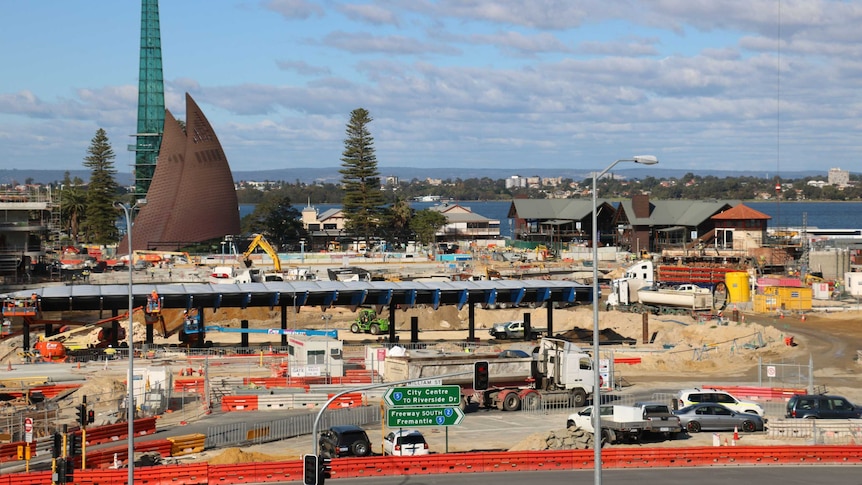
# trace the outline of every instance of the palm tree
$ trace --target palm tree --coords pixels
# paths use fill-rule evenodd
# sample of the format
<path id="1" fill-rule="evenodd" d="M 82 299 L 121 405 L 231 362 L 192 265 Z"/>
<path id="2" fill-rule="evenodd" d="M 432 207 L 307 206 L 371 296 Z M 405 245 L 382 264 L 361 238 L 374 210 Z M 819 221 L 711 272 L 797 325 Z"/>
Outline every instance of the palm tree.
<path id="1" fill-rule="evenodd" d="M 62 187 L 60 200 L 61 202 L 61 215 L 63 226 L 68 232 L 74 243 L 77 243 L 80 223 L 85 212 L 86 204 L 86 192 L 83 187 L 84 183 L 80 178 L 76 177 L 74 180 Z"/>

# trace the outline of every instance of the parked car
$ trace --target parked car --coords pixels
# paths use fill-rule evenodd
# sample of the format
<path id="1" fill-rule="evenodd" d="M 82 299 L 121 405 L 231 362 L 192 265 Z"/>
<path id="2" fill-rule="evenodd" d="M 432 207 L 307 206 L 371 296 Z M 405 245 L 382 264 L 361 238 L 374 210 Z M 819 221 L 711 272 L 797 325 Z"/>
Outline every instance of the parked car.
<path id="1" fill-rule="evenodd" d="M 701 403 L 685 407 L 674 412 L 680 419 L 681 424 L 688 432 L 693 433 L 704 431 L 732 430 L 736 429 L 747 432 L 763 431 L 764 427 L 764 420 L 759 415 L 752 413 L 742 413 L 734 411 L 720 404 L 714 403 Z"/>
<path id="2" fill-rule="evenodd" d="M 333 426 L 327 430 L 322 432 L 319 441 L 319 446 L 320 454 L 327 458 L 334 458 L 346 456 L 368 456 L 371 452 L 371 444 L 365 431 L 360 427 L 353 425 L 342 425 L 338 426 Z"/>
<path id="3" fill-rule="evenodd" d="M 740 400 L 727 392 L 715 389 L 705 389 L 693 388 L 681 390 L 678 394 L 677 398 L 674 402 L 674 409 L 681 409 L 699 403 L 717 403 L 722 405 L 733 411 L 744 413 L 756 414 L 762 417 L 765 413 L 764 409 L 760 404 L 750 401 Z"/>
<path id="4" fill-rule="evenodd" d="M 388 433 L 385 437 L 383 443 L 383 449 L 384 455 L 409 456 L 422 455 L 426 455 L 430 454 L 428 445 L 423 435 L 417 430 L 399 430 Z"/>
<path id="5" fill-rule="evenodd" d="M 858 418 L 862 417 L 862 408 L 856 406 L 843 397 L 832 395 L 794 395 L 787 401 L 786 414 L 786 418 L 827 419 L 835 419 Z"/>

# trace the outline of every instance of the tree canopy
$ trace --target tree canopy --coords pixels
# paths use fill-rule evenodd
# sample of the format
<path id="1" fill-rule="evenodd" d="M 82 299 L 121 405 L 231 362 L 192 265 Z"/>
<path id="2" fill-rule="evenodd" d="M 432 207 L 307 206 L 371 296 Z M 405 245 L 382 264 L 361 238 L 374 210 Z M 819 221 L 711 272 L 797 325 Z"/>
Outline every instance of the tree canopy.
<path id="1" fill-rule="evenodd" d="M 90 179 L 86 192 L 85 220 L 83 224 L 86 240 L 98 244 L 109 244 L 117 241 L 118 235 L 116 223 L 117 219 L 117 210 L 112 206 L 118 195 L 118 185 L 115 178 L 117 172 L 113 164 L 115 156 L 107 135 L 104 129 L 99 128 L 87 150 L 88 155 L 84 158 L 84 166 L 91 170 Z"/>
<path id="2" fill-rule="evenodd" d="M 384 205 L 384 199 L 380 184 L 380 180 L 374 146 L 374 140 L 370 133 L 368 126 L 373 120 L 368 111 L 362 108 L 353 110 L 346 128 L 346 135 L 342 157 L 342 169 L 338 171 L 342 176 L 342 182 L 344 193 L 342 204 L 347 231 L 364 238 L 367 244 L 375 233 L 380 223 Z"/>

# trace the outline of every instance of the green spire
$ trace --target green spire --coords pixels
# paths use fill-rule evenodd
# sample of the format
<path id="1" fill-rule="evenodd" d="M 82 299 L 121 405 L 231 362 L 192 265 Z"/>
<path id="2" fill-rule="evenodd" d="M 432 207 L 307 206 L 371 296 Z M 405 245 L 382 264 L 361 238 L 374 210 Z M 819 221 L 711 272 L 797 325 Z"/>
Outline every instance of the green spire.
<path id="1" fill-rule="evenodd" d="M 158 0 L 142 0 L 140 59 L 137 132 L 135 145 L 131 145 L 129 149 L 136 152 L 134 173 L 135 181 L 135 194 L 137 198 L 145 197 L 153 177 L 163 134 L 165 110 L 164 89 L 162 66 Z"/>

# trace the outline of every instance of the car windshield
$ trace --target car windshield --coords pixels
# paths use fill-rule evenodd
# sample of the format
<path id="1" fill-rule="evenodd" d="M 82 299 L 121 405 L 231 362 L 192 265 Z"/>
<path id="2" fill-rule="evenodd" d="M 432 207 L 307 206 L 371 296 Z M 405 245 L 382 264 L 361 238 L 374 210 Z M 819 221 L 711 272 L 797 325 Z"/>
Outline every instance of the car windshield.
<path id="1" fill-rule="evenodd" d="M 692 412 L 692 411 L 694 408 L 694 406 L 686 406 L 676 411 L 677 413 L 682 414 L 686 414 Z"/>

